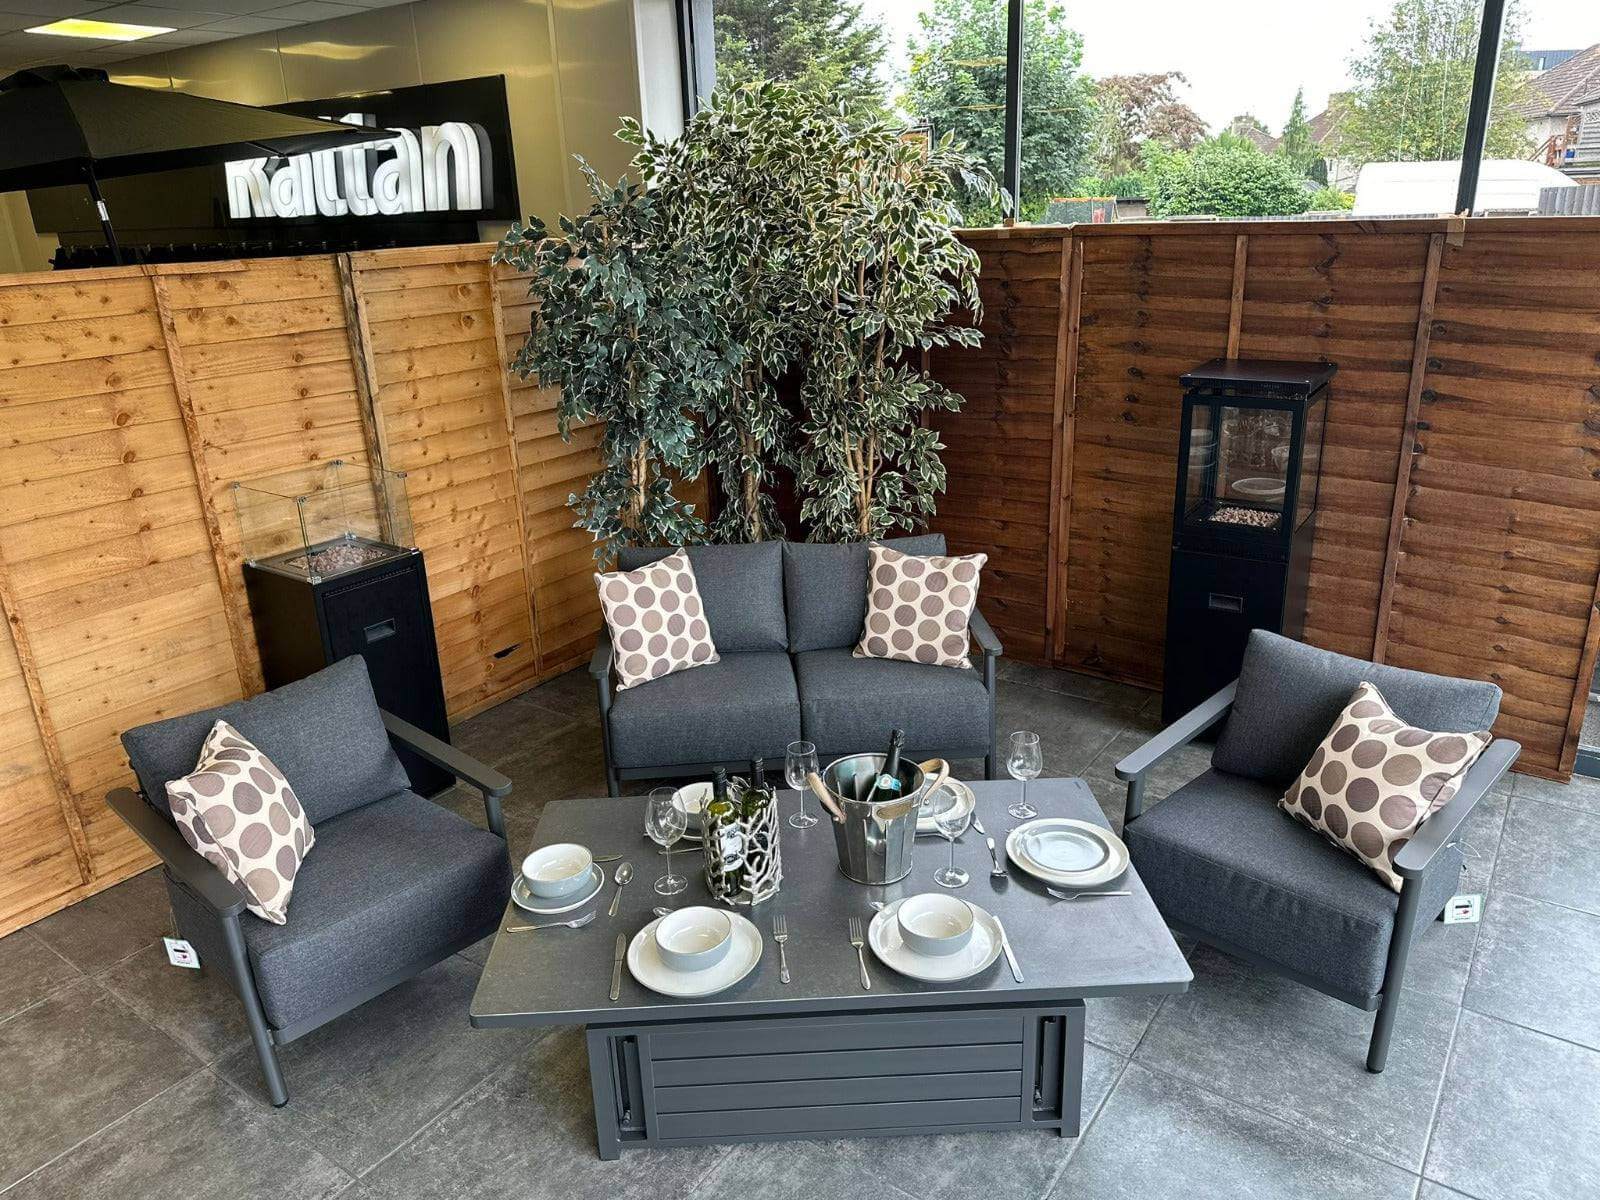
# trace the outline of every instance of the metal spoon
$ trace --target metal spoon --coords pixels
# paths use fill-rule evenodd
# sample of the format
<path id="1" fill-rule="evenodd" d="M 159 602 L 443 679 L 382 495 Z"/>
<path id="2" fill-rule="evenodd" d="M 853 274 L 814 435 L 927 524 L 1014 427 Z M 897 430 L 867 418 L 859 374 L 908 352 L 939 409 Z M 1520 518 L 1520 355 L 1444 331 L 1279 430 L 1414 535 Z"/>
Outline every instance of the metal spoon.
<path id="1" fill-rule="evenodd" d="M 664 917 L 670 914 L 673 910 L 669 908 L 661 906 L 657 906 L 652 909 L 653 915 L 657 917 Z"/>
<path id="2" fill-rule="evenodd" d="M 630 862 L 624 862 L 615 869 L 614 881 L 618 887 L 608 911 L 608 917 L 613 919 L 617 916 L 622 890 L 633 877 L 633 869 Z"/>
<path id="3" fill-rule="evenodd" d="M 538 924 L 531 924 L 507 926 L 505 932 L 512 933 L 563 928 L 580 928 L 587 925 L 595 919 L 596 913 L 592 911 L 581 917 L 569 920 Z"/>
<path id="4" fill-rule="evenodd" d="M 1006 872 L 1001 863 L 994 838 L 986 837 L 986 843 L 992 862 L 991 874 L 993 877 L 1006 878 Z"/>

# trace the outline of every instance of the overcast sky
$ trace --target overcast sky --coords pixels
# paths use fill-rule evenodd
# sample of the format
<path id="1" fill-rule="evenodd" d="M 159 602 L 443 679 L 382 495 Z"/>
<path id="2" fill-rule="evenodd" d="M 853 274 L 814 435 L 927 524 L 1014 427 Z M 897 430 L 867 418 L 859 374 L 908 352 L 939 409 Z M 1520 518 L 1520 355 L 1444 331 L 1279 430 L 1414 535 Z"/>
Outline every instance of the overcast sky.
<path id="1" fill-rule="evenodd" d="M 1086 4 L 1065 2 L 1069 24 L 1085 37 L 1085 68 L 1093 75 L 1181 70 L 1190 80 L 1186 99 L 1215 130 L 1243 111 L 1252 111 L 1277 132 L 1287 116 L 1297 87 L 1304 86 L 1310 115 L 1324 108 L 1330 94 L 1347 86 L 1347 60 L 1360 48 L 1371 21 L 1390 12 L 1393 0 L 1339 0 L 1314 6 L 1287 0 L 1134 0 L 1101 0 Z M 1600 0 L 1523 0 L 1523 46 L 1540 49 L 1583 48 L 1600 42 Z M 895 47 L 894 71 L 904 66 L 906 38 L 916 30 L 917 13 L 932 6 L 930 0 L 864 0 L 865 11 L 882 17 Z"/>

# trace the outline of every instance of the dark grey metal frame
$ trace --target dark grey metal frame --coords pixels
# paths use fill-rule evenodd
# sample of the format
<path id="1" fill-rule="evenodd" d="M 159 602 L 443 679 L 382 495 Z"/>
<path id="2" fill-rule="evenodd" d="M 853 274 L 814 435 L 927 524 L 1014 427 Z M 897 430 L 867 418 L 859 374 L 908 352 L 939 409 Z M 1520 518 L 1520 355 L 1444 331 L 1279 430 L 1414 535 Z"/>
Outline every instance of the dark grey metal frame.
<path id="1" fill-rule="evenodd" d="M 211 932 L 228 954 L 221 971 L 240 999 L 273 1106 L 287 1104 L 288 1093 L 276 1048 L 293 1041 L 482 939 L 498 927 L 498 918 L 460 941 L 425 955 L 370 985 L 342 995 L 312 1015 L 281 1029 L 269 1025 L 257 990 L 240 923 L 246 904 L 244 894 L 186 842 L 174 824 L 141 793 L 125 787 L 107 793 L 107 804 L 160 857 L 168 883 L 183 890 L 215 923 Z M 509 778 L 437 738 L 385 711 L 381 714 L 390 739 L 483 793 L 488 828 L 505 841 L 502 801 L 513 789 Z"/>
<path id="2" fill-rule="evenodd" d="M 936 1006 L 902 1010 L 831 1011 L 822 1017 L 764 1016 L 715 1021 L 630 1022 L 587 1025 L 586 1036 L 599 1158 L 613 1161 L 626 1148 L 758 1142 L 845 1136 L 889 1136 L 983 1131 L 1055 1129 L 1062 1138 L 1080 1134 L 1086 1003 L 1076 998 L 1047 1005 L 1028 1003 Z M 702 1092 L 706 1098 L 660 1113 L 657 1038 L 680 1048 L 672 1058 L 684 1091 Z M 1016 1042 L 974 1041 L 976 1025 L 1015 1021 Z M 802 1078 L 794 1078 L 786 1061 L 797 1055 L 810 1060 Z M 1018 1049 L 1015 1064 L 999 1065 L 1013 1045 Z M 872 1113 L 875 1124 L 860 1124 L 862 1111 Z M 895 1036 L 913 1022 L 917 1034 Z"/>
<path id="3" fill-rule="evenodd" d="M 747 770 L 749 763 L 745 760 L 624 767 L 617 766 L 613 758 L 609 727 L 609 716 L 612 704 L 611 675 L 616 655 L 608 631 L 602 624 L 588 670 L 597 687 L 602 743 L 608 795 L 616 798 L 620 793 L 620 780 L 629 779 L 708 777 L 718 766 L 730 772 Z M 1003 654 L 1002 644 L 982 614 L 974 608 L 968 629 L 982 656 L 984 685 L 988 693 L 989 727 L 987 748 L 982 750 L 985 779 L 995 779 L 998 759 L 996 694 L 998 660 Z M 864 746 L 818 747 L 819 756 L 824 763 L 834 757 L 861 752 Z M 973 747 L 934 747 L 929 752 L 964 757 Z"/>
<path id="4" fill-rule="evenodd" d="M 1395 857 L 1394 866 L 1402 881 L 1382 989 L 1376 998 L 1359 997 L 1337 991 L 1277 962 L 1214 937 L 1171 914 L 1163 914 L 1173 929 L 1271 972 L 1287 977 L 1364 1011 L 1377 1010 L 1366 1063 L 1367 1071 L 1379 1074 L 1385 1066 L 1417 920 L 1423 879 L 1442 850 L 1458 840 L 1464 823 L 1476 805 L 1510 768 L 1520 754 L 1521 744 L 1508 739 L 1496 739 L 1468 771 L 1458 792 L 1426 821 Z M 1124 829 L 1143 812 L 1145 775 L 1163 758 L 1191 743 L 1226 717 L 1234 702 L 1237 686 L 1236 679 L 1116 764 L 1116 777 L 1128 783 Z"/>

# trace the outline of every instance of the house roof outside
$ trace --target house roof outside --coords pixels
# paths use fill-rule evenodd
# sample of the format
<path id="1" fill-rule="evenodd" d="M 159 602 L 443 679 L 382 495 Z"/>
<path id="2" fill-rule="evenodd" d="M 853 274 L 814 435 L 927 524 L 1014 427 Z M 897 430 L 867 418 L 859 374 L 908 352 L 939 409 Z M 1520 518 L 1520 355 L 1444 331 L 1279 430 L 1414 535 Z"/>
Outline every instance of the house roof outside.
<path id="1" fill-rule="evenodd" d="M 1514 107 L 1517 114 L 1529 120 L 1547 116 L 1564 116 L 1576 113 L 1580 103 L 1600 91 L 1600 43 L 1577 53 L 1553 68 L 1533 76 L 1529 81 L 1530 98 Z"/>

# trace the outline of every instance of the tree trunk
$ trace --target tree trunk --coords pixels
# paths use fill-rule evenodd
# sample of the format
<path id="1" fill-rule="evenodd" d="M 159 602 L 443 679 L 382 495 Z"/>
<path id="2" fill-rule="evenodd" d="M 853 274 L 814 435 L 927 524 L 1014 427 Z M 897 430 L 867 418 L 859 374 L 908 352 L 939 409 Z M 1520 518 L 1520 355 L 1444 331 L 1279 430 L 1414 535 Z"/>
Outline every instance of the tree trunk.
<path id="1" fill-rule="evenodd" d="M 765 531 L 761 513 L 760 476 L 758 468 L 746 466 L 742 473 L 742 504 L 746 541 L 758 542 L 763 540 Z M 747 459 L 755 459 L 759 449 L 752 434 L 745 432 L 740 434 L 741 449 Z"/>
<path id="2" fill-rule="evenodd" d="M 626 513 L 628 526 L 635 531 L 641 527 L 648 481 L 649 453 L 649 443 L 647 439 L 641 439 L 633 454 L 630 469 L 630 492 Z"/>

